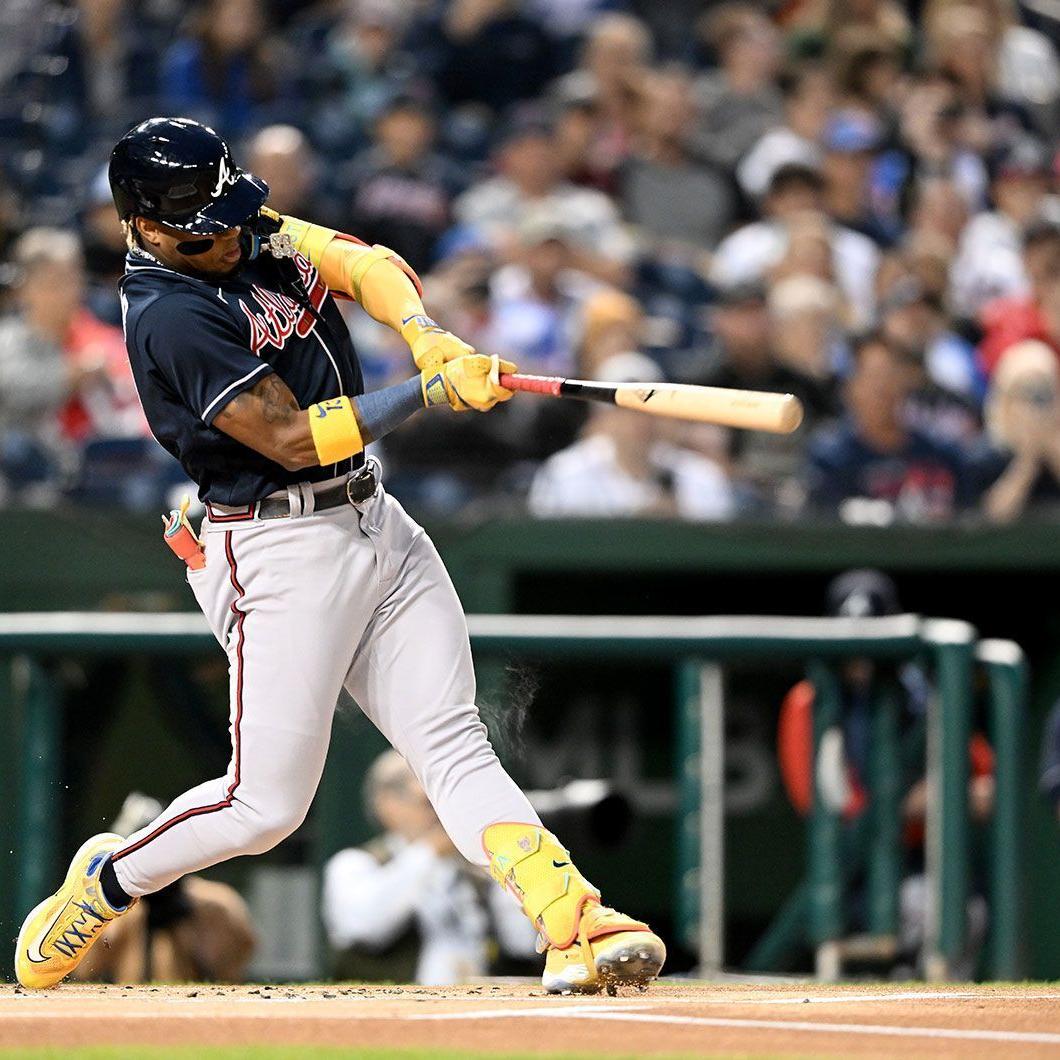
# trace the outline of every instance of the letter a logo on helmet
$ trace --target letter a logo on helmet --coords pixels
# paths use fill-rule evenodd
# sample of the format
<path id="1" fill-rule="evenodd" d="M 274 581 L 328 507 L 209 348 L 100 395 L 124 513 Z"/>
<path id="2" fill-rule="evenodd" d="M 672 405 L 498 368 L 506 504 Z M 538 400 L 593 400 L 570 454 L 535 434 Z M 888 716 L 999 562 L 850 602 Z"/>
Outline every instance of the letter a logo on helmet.
<path id="1" fill-rule="evenodd" d="M 227 144 L 214 130 L 191 119 L 162 117 L 149 119 L 127 132 L 114 148 L 110 158 L 109 178 L 117 212 L 124 221 L 140 215 L 192 234 L 213 235 L 238 226 L 257 213 L 268 197 L 268 186 L 262 180 L 236 167 Z"/>
<path id="2" fill-rule="evenodd" d="M 228 160 L 226 156 L 222 156 L 218 164 L 218 176 L 216 185 L 211 194 L 211 198 L 217 199 L 223 192 L 226 186 L 233 186 L 238 183 L 240 175 L 238 171 L 233 172 L 228 169 Z"/>

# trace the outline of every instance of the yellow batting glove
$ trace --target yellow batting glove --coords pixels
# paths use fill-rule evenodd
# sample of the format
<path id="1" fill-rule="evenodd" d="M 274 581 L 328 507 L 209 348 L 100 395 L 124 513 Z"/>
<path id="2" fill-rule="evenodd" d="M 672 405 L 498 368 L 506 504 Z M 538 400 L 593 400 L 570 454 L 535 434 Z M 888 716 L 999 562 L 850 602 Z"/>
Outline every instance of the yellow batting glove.
<path id="1" fill-rule="evenodd" d="M 437 370 L 422 370 L 421 375 L 425 406 L 447 403 L 456 411 L 476 410 L 484 412 L 490 410 L 495 404 L 512 398 L 513 392 L 500 385 L 499 377 L 501 373 L 512 373 L 516 371 L 516 365 L 498 357 L 472 353 L 443 363 Z"/>
<path id="2" fill-rule="evenodd" d="M 433 373 L 438 371 L 442 365 L 457 358 L 474 354 L 474 349 L 456 336 L 438 326 L 432 319 L 424 314 L 417 314 L 402 321 L 401 334 L 410 347 L 416 365 L 422 371 Z"/>

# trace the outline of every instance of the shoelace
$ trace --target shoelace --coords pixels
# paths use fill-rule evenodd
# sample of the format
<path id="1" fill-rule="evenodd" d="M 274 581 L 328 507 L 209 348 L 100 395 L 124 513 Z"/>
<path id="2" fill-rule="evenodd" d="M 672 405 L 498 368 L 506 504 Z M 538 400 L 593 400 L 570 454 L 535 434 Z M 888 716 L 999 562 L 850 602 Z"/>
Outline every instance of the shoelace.
<path id="1" fill-rule="evenodd" d="M 91 941 L 102 926 L 109 922 L 111 918 L 102 913 L 89 902 L 78 902 L 74 905 L 82 911 L 81 915 L 73 920 L 56 938 L 53 943 L 54 948 L 65 957 L 70 958 Z M 93 924 L 89 919 L 95 920 Z"/>

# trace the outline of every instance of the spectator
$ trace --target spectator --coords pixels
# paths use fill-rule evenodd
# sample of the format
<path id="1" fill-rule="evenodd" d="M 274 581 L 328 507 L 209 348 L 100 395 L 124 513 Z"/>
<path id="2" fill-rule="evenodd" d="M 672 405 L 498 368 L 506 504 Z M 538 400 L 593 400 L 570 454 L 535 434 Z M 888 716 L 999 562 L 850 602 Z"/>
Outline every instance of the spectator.
<path id="1" fill-rule="evenodd" d="M 830 391 L 843 354 L 842 298 L 835 286 L 821 277 L 805 273 L 796 273 L 775 282 L 768 293 L 768 306 L 771 328 L 771 340 L 778 362 L 802 376 L 815 381 L 826 391 Z"/>
<path id="2" fill-rule="evenodd" d="M 794 393 L 802 399 L 806 412 L 806 424 L 794 435 L 771 435 L 760 432 L 730 431 L 728 453 L 741 509 L 771 513 L 778 503 L 788 508 L 798 501 L 785 486 L 801 463 L 806 430 L 832 413 L 832 383 L 828 380 L 815 380 L 779 361 L 772 343 L 772 332 L 764 288 L 747 284 L 721 290 L 711 316 L 715 342 L 710 352 L 711 361 L 694 378 L 695 382 L 730 388 Z"/>
<path id="3" fill-rule="evenodd" d="M 644 422 L 616 407 L 594 408 L 581 438 L 571 446 L 549 458 L 534 477 L 528 500 L 530 511 L 537 517 L 616 517 L 640 515 L 675 516 L 688 519 L 719 520 L 731 517 L 734 497 L 722 467 L 701 455 L 663 441 L 660 423 L 649 416 Z M 611 382 L 651 382 L 663 379 L 657 367 L 645 356 L 630 353 L 615 355 L 599 366 L 600 378 Z"/>
<path id="4" fill-rule="evenodd" d="M 913 38 L 913 29 L 903 4 L 895 0 L 828 0 L 824 29 L 826 40 L 830 43 L 836 42 L 852 31 L 874 34 L 889 47 L 908 50 Z"/>
<path id="5" fill-rule="evenodd" d="M 771 341 L 770 319 L 767 310 L 766 292 L 760 285 L 746 284 L 726 288 L 720 292 L 712 314 L 714 345 L 709 354 L 709 362 L 696 380 L 702 384 L 744 389 L 795 393 L 802 398 L 810 416 L 827 414 L 830 408 L 828 399 L 819 386 L 800 372 L 778 362 Z"/>
<path id="6" fill-rule="evenodd" d="M 631 151 L 637 128 L 641 98 L 652 57 L 652 39 L 644 23 L 631 15 L 614 13 L 601 17 L 588 32 L 580 69 L 562 79 L 557 89 L 561 92 L 577 90 L 580 83 L 592 91 L 600 112 L 591 152 L 592 169 L 607 191 L 608 181 Z"/>
<path id="7" fill-rule="evenodd" d="M 981 405 L 985 390 L 985 380 L 978 365 L 975 348 L 963 337 L 950 328 L 943 307 L 936 296 L 927 291 L 914 276 L 907 275 L 900 278 L 886 293 L 880 305 L 880 322 L 883 335 L 914 362 L 923 366 L 927 383 L 960 398 L 959 405 L 966 410 Z"/>
<path id="8" fill-rule="evenodd" d="M 206 0 L 190 18 L 188 31 L 174 42 L 162 60 L 160 86 L 162 106 L 171 113 L 185 114 L 217 126 L 229 135 L 238 136 L 252 126 L 259 106 L 275 98 L 277 88 L 273 61 L 264 40 L 267 23 L 262 0 Z"/>
<path id="9" fill-rule="evenodd" d="M 979 351 L 981 364 L 986 373 L 992 373 L 1005 350 L 1014 343 L 1030 337 L 1049 343 L 1060 356 L 1060 217 L 1046 215 L 1031 223 L 1024 232 L 1022 239 L 1022 266 L 1030 287 L 1026 294 L 1016 294 L 991 301 L 983 307 L 980 317 L 983 333 Z"/>
<path id="10" fill-rule="evenodd" d="M 49 479 L 54 482 L 66 454 L 62 419 L 63 407 L 100 386 L 106 376 L 103 352 L 89 353 L 90 341 L 82 350 L 84 356 L 69 356 L 68 345 L 77 322 L 92 325 L 81 306 L 83 282 L 80 246 L 74 234 L 58 229 L 33 229 L 22 236 L 15 247 L 13 257 L 17 272 L 14 312 L 0 322 L 0 485 L 12 490 L 45 486 Z"/>
<path id="11" fill-rule="evenodd" d="M 700 44 L 696 34 L 697 22 L 708 5 L 702 0 L 667 0 L 667 4 L 660 4 L 653 0 L 617 0 L 616 6 L 627 8 L 641 20 L 655 42 L 660 56 L 677 61 L 697 61 L 701 59 Z"/>
<path id="12" fill-rule="evenodd" d="M 838 425 L 821 429 L 811 440 L 807 460 L 808 496 L 812 509 L 857 521 L 865 512 L 882 522 L 894 520 L 928 522 L 948 519 L 969 502 L 969 480 L 964 455 L 956 447 L 937 441 L 907 424 L 905 409 L 916 380 L 907 362 L 881 335 L 875 333 L 860 337 L 853 346 L 853 366 L 844 388 L 845 417 Z M 879 502 L 870 508 L 846 503 L 861 500 Z"/>
<path id="13" fill-rule="evenodd" d="M 457 166 L 433 149 L 437 126 L 428 106 L 409 96 L 395 98 L 381 111 L 374 125 L 374 144 L 354 160 L 342 178 L 349 195 L 348 221 L 343 226 L 368 243 L 379 243 L 394 249 L 417 270 L 426 270 L 434 260 L 434 245 L 450 223 L 450 204 L 465 182 Z"/>
<path id="14" fill-rule="evenodd" d="M 451 844 L 423 790 L 402 757 L 391 749 L 375 760 L 365 779 L 365 796 L 371 812 L 383 829 L 380 835 L 361 847 L 341 850 L 324 867 L 322 915 L 335 960 L 336 978 L 359 981 L 415 982 L 428 985 L 463 983 L 496 969 L 498 958 L 489 954 L 498 948 L 503 957 L 528 960 L 534 957 L 535 932 L 511 896 L 494 885 L 485 872 L 466 863 Z"/>
<path id="15" fill-rule="evenodd" d="M 836 281 L 835 266 L 831 249 L 831 237 L 830 228 L 826 216 L 813 212 L 808 212 L 794 216 L 787 226 L 787 241 L 783 255 L 768 273 L 769 281 L 774 284 L 786 278 L 807 275 L 815 277 L 830 284 Z"/>
<path id="16" fill-rule="evenodd" d="M 1012 346 L 1003 354 L 991 379 L 987 408 L 988 441 L 978 452 L 976 469 L 983 489 L 983 511 L 992 522 L 1005 523 L 1014 521 L 1030 508 L 1055 507 L 1060 503 L 1060 369 L 1054 351 L 1040 341 L 1026 340 Z"/>
<path id="17" fill-rule="evenodd" d="M 124 231 L 114 208 L 106 167 L 97 172 L 89 187 L 87 198 L 81 213 L 81 236 L 87 285 L 86 304 L 93 314 L 106 324 L 120 327 L 122 322 L 118 283 L 124 271 L 127 248 Z"/>
<path id="18" fill-rule="evenodd" d="M 269 207 L 280 213 L 304 219 L 320 219 L 323 209 L 316 192 L 318 180 L 318 162 L 306 136 L 300 129 L 290 125 L 272 125 L 262 129 L 251 138 L 247 148 L 247 169 L 266 182 L 269 188 Z"/>
<path id="19" fill-rule="evenodd" d="M 902 92 L 902 48 L 874 28 L 850 26 L 837 34 L 830 48 L 838 98 L 844 107 L 875 113 L 887 122 L 892 118 L 896 103 Z"/>
<path id="20" fill-rule="evenodd" d="M 774 174 L 763 207 L 763 218 L 738 229 L 719 244 L 715 253 L 710 275 L 714 283 L 721 287 L 763 281 L 787 254 L 793 225 L 810 214 L 820 214 L 823 208 L 824 182 L 818 170 L 795 163 L 779 166 Z M 869 237 L 838 224 L 828 224 L 827 235 L 831 246 L 832 272 L 850 306 L 855 324 L 866 327 L 871 321 L 875 310 L 874 281 L 879 262 L 879 251 Z"/>
<path id="21" fill-rule="evenodd" d="M 568 376 L 575 373 L 575 353 L 580 342 L 584 302 L 599 287 L 591 278 L 576 269 L 571 235 L 549 209 L 544 208 L 525 216 L 519 230 L 520 245 L 517 260 L 496 272 L 491 285 L 492 327 L 488 348 L 514 361 L 526 372 Z"/>
<path id="22" fill-rule="evenodd" d="M 397 92 L 406 89 L 416 70 L 410 56 L 399 45 L 408 20 L 408 10 L 399 0 L 351 0 L 344 7 L 342 18 L 328 31 L 324 44 L 326 72 L 333 77 L 335 84 L 324 97 L 325 108 L 324 129 L 319 129 L 320 121 L 314 123 L 323 134 L 322 139 L 344 146 L 362 142 L 381 108 Z M 327 107 L 328 102 L 337 103 L 335 107 Z"/>
<path id="23" fill-rule="evenodd" d="M 638 302 L 623 292 L 610 288 L 602 288 L 589 296 L 584 305 L 581 351 L 579 355 L 579 371 L 587 378 L 596 378 L 602 364 L 612 356 L 641 347 L 645 324 L 644 314 Z"/>
<path id="24" fill-rule="evenodd" d="M 614 5 L 613 0 L 528 0 L 527 7 L 569 53 L 573 53 L 577 45 L 592 28 Z"/>
<path id="25" fill-rule="evenodd" d="M 138 120 L 157 92 L 157 68 L 149 26 L 151 15 L 138 11 L 126 0 L 76 0 L 77 68 L 82 79 L 83 97 L 80 101 L 90 122 L 93 117 L 105 121 L 104 132 L 118 135 Z"/>
<path id="26" fill-rule="evenodd" d="M 515 118 L 497 155 L 498 175 L 473 186 L 458 199 L 453 210 L 458 222 L 480 229 L 502 258 L 510 260 L 517 247 L 517 229 L 529 213 L 547 213 L 554 217 L 570 238 L 570 248 L 580 270 L 623 288 L 628 284 L 628 267 L 634 247 L 611 201 L 599 191 L 570 185 L 561 179 L 554 150 L 553 127 L 538 112 L 523 112 Z"/>
<path id="27" fill-rule="evenodd" d="M 969 145 L 966 129 L 967 111 L 954 81 L 934 71 L 927 71 L 911 85 L 901 106 L 899 136 L 903 147 L 910 153 L 912 160 L 913 193 L 920 197 L 919 184 L 931 180 L 936 190 L 949 182 L 962 199 L 967 210 L 974 212 L 983 208 L 986 202 L 989 179 L 983 156 Z M 941 209 L 945 204 L 937 201 L 931 204 Z"/>
<path id="28" fill-rule="evenodd" d="M 883 141 L 883 130 L 875 116 L 859 110 L 843 110 L 832 115 L 824 134 L 824 200 L 827 213 L 840 225 L 869 237 L 878 245 L 889 246 L 897 234 L 895 219 L 879 209 L 873 195 L 875 162 Z"/>
<path id="29" fill-rule="evenodd" d="M 690 146 L 695 156 L 731 172 L 760 137 L 783 120 L 783 102 L 774 83 L 781 57 L 779 38 L 774 26 L 758 6 L 747 3 L 725 3 L 709 11 L 700 22 L 700 32 L 719 62 L 718 71 L 702 75 L 696 86 L 699 118 L 690 138 Z"/>
<path id="30" fill-rule="evenodd" d="M 604 114 L 594 79 L 586 72 L 576 72 L 559 79 L 552 87 L 547 98 L 554 118 L 554 149 L 561 178 L 572 184 L 592 188 L 613 196 L 617 186 L 616 160 L 604 149 L 605 133 Z"/>
<path id="31" fill-rule="evenodd" d="M 954 312 L 973 320 L 991 299 L 1011 296 L 1025 297 L 1030 292 L 1030 282 L 1025 270 L 1021 254 L 1021 234 L 1044 208 L 1049 184 L 1049 159 L 1042 143 L 1030 137 L 1021 136 L 1003 150 L 995 164 L 990 186 L 994 209 L 974 216 L 964 230 L 951 271 L 951 298 Z"/>
<path id="32" fill-rule="evenodd" d="M 799 164 L 817 169 L 823 161 L 820 144 L 834 96 L 832 81 L 825 69 L 814 66 L 806 66 L 784 73 L 778 81 L 784 100 L 784 123 L 769 130 L 758 140 L 738 165 L 737 174 L 740 186 L 749 199 L 760 200 L 768 193 L 773 177 L 779 168 L 786 164 Z"/>
<path id="33" fill-rule="evenodd" d="M 1046 135 L 1055 130 L 1057 97 L 1060 92 L 1060 66 L 1055 49 L 1042 33 L 1019 25 L 1014 15 L 1015 4 L 1006 0 L 929 0 L 922 15 L 930 55 L 936 67 L 955 78 L 969 104 L 981 108 L 984 118 L 1014 118 Z"/>
<path id="34" fill-rule="evenodd" d="M 438 13 L 426 20 L 418 35 L 427 48 L 424 52 L 414 48 L 414 53 L 421 56 L 443 98 L 450 104 L 478 104 L 500 114 L 516 103 L 538 97 L 553 74 L 552 44 L 542 25 L 522 11 L 516 0 L 453 0 Z"/>
<path id="35" fill-rule="evenodd" d="M 679 70 L 648 78 L 643 97 L 638 148 L 622 167 L 620 197 L 625 218 L 638 227 L 642 236 L 651 244 L 666 243 L 700 251 L 713 248 L 730 227 L 736 213 L 736 195 L 725 173 L 708 164 L 693 164 L 686 149 L 687 132 L 693 117 L 689 78 Z"/>
<path id="36" fill-rule="evenodd" d="M 971 211 L 968 200 L 954 181 L 943 177 L 937 178 L 923 177 L 910 189 L 909 234 L 926 233 L 942 239 L 948 266 Z"/>

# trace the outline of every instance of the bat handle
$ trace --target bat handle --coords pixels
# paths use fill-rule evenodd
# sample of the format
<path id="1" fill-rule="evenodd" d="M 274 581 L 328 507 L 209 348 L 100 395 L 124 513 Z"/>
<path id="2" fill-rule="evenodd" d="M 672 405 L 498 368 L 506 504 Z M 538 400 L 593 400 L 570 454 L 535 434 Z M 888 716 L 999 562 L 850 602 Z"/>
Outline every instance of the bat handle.
<path id="1" fill-rule="evenodd" d="M 559 377 L 551 377 L 517 374 L 501 373 L 499 378 L 500 385 L 509 390 L 540 393 L 560 397 L 563 380 Z"/>

